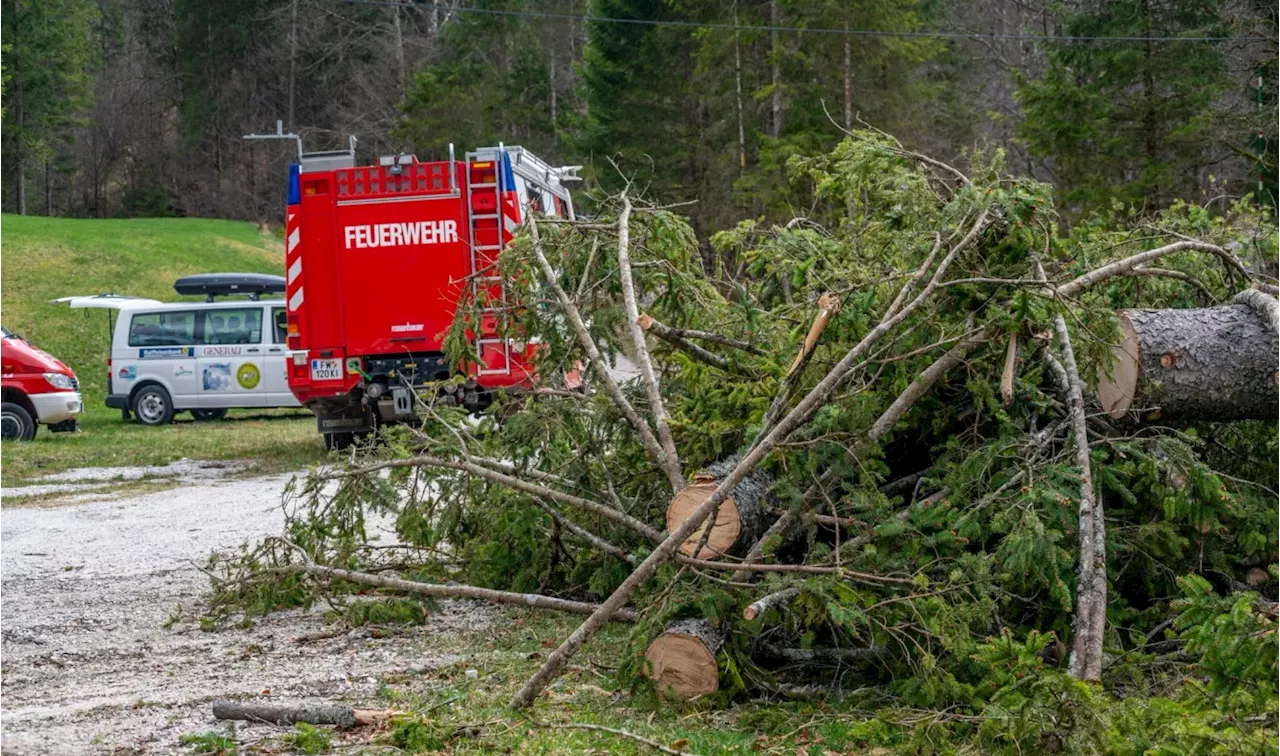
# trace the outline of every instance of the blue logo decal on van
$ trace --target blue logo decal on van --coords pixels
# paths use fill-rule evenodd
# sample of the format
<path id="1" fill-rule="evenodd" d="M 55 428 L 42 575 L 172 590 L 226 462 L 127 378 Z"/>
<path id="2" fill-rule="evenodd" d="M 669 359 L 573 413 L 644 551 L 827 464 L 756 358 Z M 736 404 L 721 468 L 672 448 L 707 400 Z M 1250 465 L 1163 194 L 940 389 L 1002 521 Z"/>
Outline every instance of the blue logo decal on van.
<path id="1" fill-rule="evenodd" d="M 137 376 L 137 368 L 133 365 L 129 365 L 121 368 L 118 372 L 118 377 L 124 380 L 135 380 Z"/>
<path id="2" fill-rule="evenodd" d="M 190 357 L 194 356 L 194 347 L 160 347 L 158 348 L 146 348 L 140 349 L 139 359 L 166 359 Z"/>

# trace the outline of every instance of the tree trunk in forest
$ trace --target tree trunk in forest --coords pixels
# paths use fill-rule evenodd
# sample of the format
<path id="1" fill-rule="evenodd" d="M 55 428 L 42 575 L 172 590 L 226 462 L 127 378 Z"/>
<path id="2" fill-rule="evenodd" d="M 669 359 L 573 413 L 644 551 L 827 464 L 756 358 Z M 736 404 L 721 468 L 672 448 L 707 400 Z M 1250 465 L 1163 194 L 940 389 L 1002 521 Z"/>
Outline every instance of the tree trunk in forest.
<path id="1" fill-rule="evenodd" d="M 780 13 L 779 0 L 771 0 L 770 4 L 771 42 L 771 82 L 772 86 L 771 99 L 771 136 L 775 139 L 779 139 L 782 129 L 781 63 L 781 51 L 778 28 L 780 21 Z"/>
<path id="2" fill-rule="evenodd" d="M 746 167 L 746 149 L 742 89 L 740 40 L 738 30 L 738 15 L 735 5 L 734 18 L 734 46 L 736 103 L 738 135 L 738 152 L 740 173 L 745 173 Z"/>
<path id="3" fill-rule="evenodd" d="M 18 126 L 17 143 L 14 147 L 14 160 L 17 164 L 17 168 L 14 172 L 14 196 L 15 210 L 20 215 L 27 215 L 27 166 L 23 164 L 23 130 L 27 124 L 27 111 L 22 102 L 22 56 L 14 51 L 13 62 L 13 117 Z M 18 50 L 19 31 L 18 22 L 18 0 L 13 0 L 13 49 Z"/>
<path id="4" fill-rule="evenodd" d="M 671 622 L 660 635 L 650 643 L 646 652 L 646 675 L 654 681 L 659 693 L 665 697 L 686 701 L 715 692 L 718 688 L 718 668 L 716 656 L 724 641 L 724 633 L 705 620 L 696 618 Z"/>
<path id="5" fill-rule="evenodd" d="M 766 526 L 765 495 L 772 482 L 771 476 L 756 470 L 744 479 L 721 504 L 714 518 L 708 518 L 678 549 L 684 555 L 702 559 L 714 559 L 728 554 L 739 555 L 759 538 Z M 698 506 L 710 497 L 720 483 L 737 465 L 739 459 L 737 455 L 715 463 L 694 476 L 694 482 L 673 497 L 667 509 L 666 522 L 668 532 L 676 530 Z"/>
<path id="6" fill-rule="evenodd" d="M 400 12 L 398 6 L 392 8 L 393 18 L 393 25 L 395 36 L 395 56 L 397 68 L 397 88 L 399 92 L 396 102 L 403 102 L 405 97 L 408 74 L 404 46 L 404 39 Z"/>
<path id="7" fill-rule="evenodd" d="M 1253 307 L 1238 300 L 1235 304 L 1215 308 L 1159 310 L 1127 310 L 1119 313 L 1122 342 L 1114 348 L 1116 363 L 1112 375 L 1098 379 L 1097 397 L 1102 407 L 1112 418 L 1121 418 L 1131 411 L 1139 413 L 1145 421 L 1275 419 L 1280 404 L 1277 383 L 1277 335 L 1272 324 Z M 1268 296 L 1256 291 L 1258 298 Z"/>
<path id="8" fill-rule="evenodd" d="M 553 50 L 550 59 L 548 69 L 549 105 L 553 144 L 556 144 L 556 135 L 558 124 L 558 112 L 556 71 L 556 57 Z"/>
<path id="9" fill-rule="evenodd" d="M 295 115 L 296 83 L 297 24 L 297 10 L 298 0 L 291 0 L 291 19 L 289 41 L 289 72 L 287 110 L 288 126 L 291 131 L 296 130 Z"/>
<path id="10" fill-rule="evenodd" d="M 852 130 L 853 126 L 852 76 L 851 38 L 849 34 L 849 25 L 846 20 L 844 27 L 845 31 L 843 43 L 843 83 L 844 105 L 844 125 L 846 129 Z"/>

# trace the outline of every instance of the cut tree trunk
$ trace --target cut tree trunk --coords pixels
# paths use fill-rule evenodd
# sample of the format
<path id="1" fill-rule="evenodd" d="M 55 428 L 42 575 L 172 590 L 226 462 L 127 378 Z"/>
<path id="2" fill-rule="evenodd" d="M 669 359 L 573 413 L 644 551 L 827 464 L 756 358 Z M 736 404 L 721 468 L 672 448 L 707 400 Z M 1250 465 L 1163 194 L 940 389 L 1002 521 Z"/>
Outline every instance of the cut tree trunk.
<path id="1" fill-rule="evenodd" d="M 1274 328 L 1257 308 L 1243 302 L 1221 307 L 1194 309 L 1152 310 L 1126 310 L 1119 313 L 1122 342 L 1114 348 L 1116 362 L 1112 375 L 1098 380 L 1097 397 L 1102 408 L 1114 419 L 1136 411 L 1145 421 L 1274 419 L 1277 415 L 1280 396 L 1277 387 L 1277 364 L 1280 360 Z"/>
<path id="2" fill-rule="evenodd" d="M 718 688 L 718 668 L 716 656 L 724 641 L 724 633 L 705 620 L 695 618 L 677 621 L 669 624 L 661 635 L 651 642 L 646 652 L 646 675 L 654 681 L 659 693 L 665 697 L 686 701 L 715 692 Z"/>
<path id="3" fill-rule="evenodd" d="M 710 518 L 678 547 L 684 555 L 702 559 L 713 559 L 726 555 L 741 556 L 762 534 L 766 526 L 765 495 L 772 483 L 772 477 L 757 470 L 742 480 L 720 506 L 714 518 Z M 666 521 L 668 532 L 676 530 L 698 506 L 710 497 L 720 483 L 737 465 L 739 457 L 735 456 L 715 463 L 696 475 L 693 483 L 673 497 L 668 507 Z"/>

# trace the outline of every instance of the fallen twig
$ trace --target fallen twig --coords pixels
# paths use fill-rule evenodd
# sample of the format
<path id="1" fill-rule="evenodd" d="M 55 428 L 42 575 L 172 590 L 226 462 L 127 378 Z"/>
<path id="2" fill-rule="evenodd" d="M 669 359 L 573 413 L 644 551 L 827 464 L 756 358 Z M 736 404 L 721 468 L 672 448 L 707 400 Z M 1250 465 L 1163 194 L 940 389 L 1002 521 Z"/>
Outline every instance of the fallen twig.
<path id="1" fill-rule="evenodd" d="M 675 756 L 698 756 L 693 753 L 668 747 L 654 741 L 624 730 L 599 725 L 580 723 L 569 723 L 559 724 L 530 722 L 535 726 L 552 729 L 575 729 L 599 731 L 630 739 L 648 746 L 661 752 Z"/>

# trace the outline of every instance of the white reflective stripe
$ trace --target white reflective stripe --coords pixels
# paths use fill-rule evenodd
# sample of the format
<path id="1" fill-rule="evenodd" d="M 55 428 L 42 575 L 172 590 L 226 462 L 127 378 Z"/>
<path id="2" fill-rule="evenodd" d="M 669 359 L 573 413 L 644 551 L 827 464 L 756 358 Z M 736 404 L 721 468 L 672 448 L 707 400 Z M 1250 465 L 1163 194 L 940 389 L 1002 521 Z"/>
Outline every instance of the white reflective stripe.
<path id="1" fill-rule="evenodd" d="M 504 215 L 503 217 L 504 227 L 507 233 L 514 234 L 519 225 L 519 223 Z"/>
<path id="2" fill-rule="evenodd" d="M 304 292 L 303 288 L 299 288 L 290 298 L 288 302 L 288 307 L 289 311 L 296 311 L 303 301 L 304 297 Z"/>
<path id="3" fill-rule="evenodd" d="M 295 248 L 298 244 L 300 240 L 300 228 L 295 228 L 290 234 L 288 238 L 287 249 L 287 253 L 292 253 Z"/>
<path id="4" fill-rule="evenodd" d="M 287 284 L 292 284 L 297 277 L 302 273 L 302 263 L 300 258 L 297 258 L 289 267 L 287 273 Z"/>

